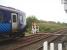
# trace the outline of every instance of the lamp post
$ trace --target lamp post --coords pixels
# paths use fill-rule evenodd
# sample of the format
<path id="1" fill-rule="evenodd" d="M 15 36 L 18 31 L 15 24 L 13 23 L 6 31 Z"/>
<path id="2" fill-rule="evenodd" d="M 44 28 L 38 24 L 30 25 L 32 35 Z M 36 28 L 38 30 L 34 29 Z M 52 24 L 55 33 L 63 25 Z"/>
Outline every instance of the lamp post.
<path id="1" fill-rule="evenodd" d="M 67 14 L 67 0 L 61 0 L 61 3 L 64 4 L 64 10 Z"/>

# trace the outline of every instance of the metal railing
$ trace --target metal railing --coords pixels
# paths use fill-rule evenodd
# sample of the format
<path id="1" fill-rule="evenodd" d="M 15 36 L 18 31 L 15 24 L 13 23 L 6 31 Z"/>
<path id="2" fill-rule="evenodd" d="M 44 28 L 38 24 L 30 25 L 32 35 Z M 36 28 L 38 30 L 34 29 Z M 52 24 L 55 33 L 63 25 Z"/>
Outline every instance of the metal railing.
<path id="1" fill-rule="evenodd" d="M 43 44 L 43 50 L 64 50 L 63 48 L 63 44 L 62 46 L 63 43 L 48 43 L 46 40 Z M 65 50 L 67 50 L 66 47 Z"/>

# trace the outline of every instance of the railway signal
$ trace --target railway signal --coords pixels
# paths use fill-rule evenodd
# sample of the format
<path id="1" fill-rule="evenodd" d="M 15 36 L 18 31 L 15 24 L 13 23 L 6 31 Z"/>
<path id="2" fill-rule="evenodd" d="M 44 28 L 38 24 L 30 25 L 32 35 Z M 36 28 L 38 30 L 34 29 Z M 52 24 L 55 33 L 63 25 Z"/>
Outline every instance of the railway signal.
<path id="1" fill-rule="evenodd" d="M 39 32 L 39 25 L 37 23 L 33 22 L 32 23 L 32 33 L 34 34 L 38 32 Z"/>

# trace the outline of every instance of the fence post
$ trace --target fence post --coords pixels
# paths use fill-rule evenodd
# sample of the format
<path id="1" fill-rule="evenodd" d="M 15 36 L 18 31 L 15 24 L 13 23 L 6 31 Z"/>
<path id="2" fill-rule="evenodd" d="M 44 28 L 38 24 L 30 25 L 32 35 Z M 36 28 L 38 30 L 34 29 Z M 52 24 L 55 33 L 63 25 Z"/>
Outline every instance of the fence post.
<path id="1" fill-rule="evenodd" d="M 50 50 L 54 50 L 54 43 L 50 43 Z"/>
<path id="2" fill-rule="evenodd" d="M 46 41 L 43 43 L 43 50 L 55 50 L 56 48 L 55 48 L 55 44 L 54 43 L 49 43 L 49 45 L 48 45 L 48 42 Z M 56 47 L 57 46 L 57 48 L 58 50 L 63 50 L 63 48 L 62 48 L 62 43 L 57 43 Z M 49 46 L 50 45 L 50 46 Z"/>
<path id="3" fill-rule="evenodd" d="M 46 40 L 43 44 L 43 50 L 48 50 L 48 42 Z"/>
<path id="4" fill-rule="evenodd" d="M 58 50 L 62 50 L 62 43 L 58 43 Z"/>

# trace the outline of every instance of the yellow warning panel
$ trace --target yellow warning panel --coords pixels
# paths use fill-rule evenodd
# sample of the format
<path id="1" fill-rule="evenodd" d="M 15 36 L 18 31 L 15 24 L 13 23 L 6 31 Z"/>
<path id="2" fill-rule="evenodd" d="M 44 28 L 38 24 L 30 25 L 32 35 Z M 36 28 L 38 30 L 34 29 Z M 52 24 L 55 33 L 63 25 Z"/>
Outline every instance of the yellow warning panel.
<path id="1" fill-rule="evenodd" d="M 13 29 L 12 32 L 18 32 L 18 29 Z"/>

